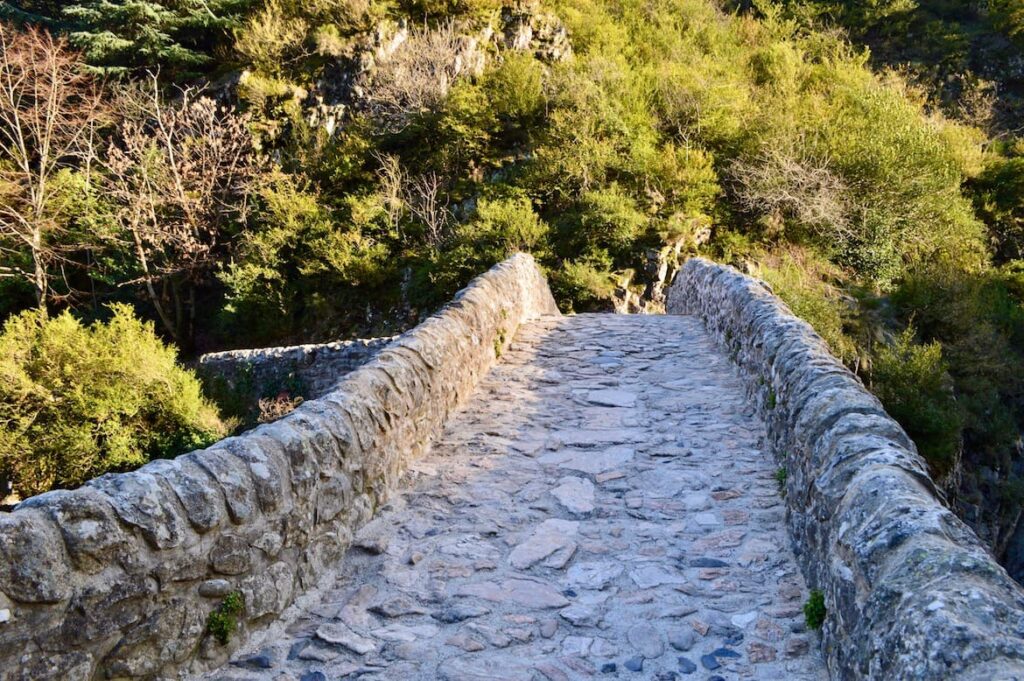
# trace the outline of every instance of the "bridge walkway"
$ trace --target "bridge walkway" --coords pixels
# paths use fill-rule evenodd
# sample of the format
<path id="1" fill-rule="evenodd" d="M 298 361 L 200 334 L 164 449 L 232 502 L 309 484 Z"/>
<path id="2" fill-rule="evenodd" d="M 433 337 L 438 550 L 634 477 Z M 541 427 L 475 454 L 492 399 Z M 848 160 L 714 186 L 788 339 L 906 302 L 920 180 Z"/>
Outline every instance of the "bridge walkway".
<path id="1" fill-rule="evenodd" d="M 801 606 L 809 594 L 790 548 L 773 460 L 763 449 L 763 425 L 745 403 L 740 379 L 695 318 L 677 316 L 580 315 L 544 318 L 520 328 L 514 342 L 426 456 L 413 465 L 400 490 L 357 537 L 326 596 L 260 647 L 239 652 L 228 665 L 203 677 L 222 680 L 333 681 L 339 679 L 560 680 L 589 678 L 802 680 L 828 678 L 812 632 L 805 631 Z"/>

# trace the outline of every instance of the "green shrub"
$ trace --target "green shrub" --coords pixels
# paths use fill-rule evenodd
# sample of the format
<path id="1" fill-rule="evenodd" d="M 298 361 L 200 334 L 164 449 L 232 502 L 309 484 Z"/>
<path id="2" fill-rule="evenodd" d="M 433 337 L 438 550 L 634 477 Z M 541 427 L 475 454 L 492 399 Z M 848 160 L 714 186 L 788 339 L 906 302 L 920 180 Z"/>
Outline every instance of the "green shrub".
<path id="1" fill-rule="evenodd" d="M 195 375 L 176 364 L 176 352 L 158 339 L 151 324 L 137 320 L 127 305 L 112 305 L 110 322 L 84 326 L 67 312 L 50 319 L 33 310 L 9 318 L 0 334 L 0 469 L 9 477 L 17 494 L 28 497 L 54 488 L 74 487 L 101 473 L 133 469 L 153 458 L 168 457 L 213 443 L 227 432 L 213 405 L 204 398 Z"/>
<path id="2" fill-rule="evenodd" d="M 544 103 L 543 82 L 543 67 L 531 54 L 513 53 L 505 56 L 501 63 L 488 74 L 485 84 L 490 104 L 497 116 L 519 123 L 528 123 L 538 115 Z"/>
<path id="3" fill-rule="evenodd" d="M 618 184 L 612 184 L 606 188 L 584 192 L 581 199 L 578 215 L 578 222 L 573 225 L 570 240 L 583 252 L 601 248 L 620 253 L 628 251 L 633 244 L 649 225 L 649 218 L 640 210 L 636 200 Z"/>
<path id="4" fill-rule="evenodd" d="M 218 608 L 209 614 L 207 622 L 207 631 L 222 645 L 226 645 L 229 641 L 231 636 L 237 628 L 238 624 L 237 619 L 244 611 L 244 600 L 241 592 L 236 591 L 228 594 Z"/>
<path id="5" fill-rule="evenodd" d="M 458 227 L 449 246 L 432 253 L 430 277 L 434 284 L 447 297 L 466 284 L 473 277 L 516 252 L 529 252 L 543 259 L 547 253 L 546 248 L 549 228 L 536 214 L 529 199 L 519 194 L 505 197 L 479 200 L 473 217 Z"/>
<path id="6" fill-rule="evenodd" d="M 805 621 L 808 628 L 814 630 L 819 630 L 824 623 L 827 614 L 827 610 L 825 605 L 823 591 L 815 589 L 810 592 L 809 597 L 803 607 L 805 617 Z"/>
<path id="7" fill-rule="evenodd" d="M 859 354 L 855 342 L 845 331 L 850 306 L 842 297 L 840 289 L 824 280 L 837 275 L 837 271 L 826 262 L 822 262 L 810 252 L 794 248 L 769 255 L 762 255 L 760 259 L 764 264 L 758 271 L 759 276 L 772 286 L 773 290 L 790 308 L 794 314 L 808 322 L 826 342 L 833 353 L 845 362 L 852 364 Z"/>
<path id="8" fill-rule="evenodd" d="M 786 497 L 786 485 L 788 478 L 788 470 L 784 467 L 779 467 L 776 471 L 774 476 L 781 496 Z"/>
<path id="9" fill-rule="evenodd" d="M 892 416 L 904 427 L 934 471 L 941 475 L 946 473 L 954 462 L 959 449 L 964 414 L 955 397 L 940 343 L 916 344 L 914 327 L 909 327 L 889 346 L 883 346 L 875 355 L 872 372 L 872 388 Z"/>
<path id="10" fill-rule="evenodd" d="M 420 19 L 424 16 L 431 18 L 445 17 L 450 15 L 471 14 L 484 14 L 498 9 L 502 4 L 500 0 L 401 0 L 401 4 L 416 18 Z"/>
<path id="11" fill-rule="evenodd" d="M 280 73 L 285 57 L 301 47 L 308 31 L 308 24 L 303 18 L 294 15 L 282 0 L 269 0 L 258 12 L 254 13 L 236 33 L 235 50 L 263 73 L 274 74 Z"/>
<path id="12" fill-rule="evenodd" d="M 948 263 L 939 262 L 917 269 L 903 281 L 891 299 L 904 318 L 912 317 L 921 339 L 941 343 L 943 361 L 948 367 L 958 403 L 963 413 L 964 453 L 972 463 L 996 469 L 1009 469 L 1011 453 L 1015 450 L 1018 428 L 1015 423 L 1021 407 L 1019 396 L 1024 385 L 1021 369 L 1024 365 L 1024 280 L 1018 263 L 1011 262 L 998 269 L 976 272 L 964 271 Z"/>
<path id="13" fill-rule="evenodd" d="M 1024 258 L 1024 156 L 1005 159 L 995 159 L 971 184 L 976 209 L 989 227 L 997 261 L 1004 261 Z"/>
<path id="14" fill-rule="evenodd" d="M 227 288 L 226 303 L 222 311 L 222 324 L 244 326 L 249 338 L 265 345 L 286 340 L 301 326 L 313 338 L 314 321 L 330 323 L 346 312 L 341 302 L 360 298 L 357 290 L 367 291 L 387 280 L 393 271 L 385 211 L 375 197 L 349 196 L 336 213 L 323 204 L 318 195 L 298 188 L 287 176 L 279 175 L 262 188 L 252 218 L 252 227 L 239 241 L 235 260 L 221 272 L 220 278 Z M 326 301 L 329 310 L 318 308 L 318 301 Z"/>
<path id="15" fill-rule="evenodd" d="M 616 287 L 609 269 L 611 262 L 606 253 L 597 253 L 579 259 L 564 262 L 560 268 L 550 272 L 550 281 L 553 292 L 561 307 L 568 311 L 607 310 Z"/>

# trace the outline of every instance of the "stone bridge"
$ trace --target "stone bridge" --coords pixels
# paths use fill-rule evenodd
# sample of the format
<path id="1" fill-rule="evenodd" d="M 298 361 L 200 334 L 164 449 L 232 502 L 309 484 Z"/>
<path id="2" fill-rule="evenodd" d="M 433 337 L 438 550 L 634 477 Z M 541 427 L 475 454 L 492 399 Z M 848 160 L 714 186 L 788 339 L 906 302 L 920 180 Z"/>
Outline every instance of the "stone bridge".
<path id="1" fill-rule="evenodd" d="M 910 439 L 854 377 L 829 355 L 822 341 L 759 282 L 698 258 L 688 262 L 669 291 L 669 316 L 559 315 L 541 273 L 528 256 L 518 255 L 480 276 L 445 309 L 381 349 L 361 350 L 368 360 L 287 416 L 201 451 L 28 500 L 0 518 L 0 680 L 172 679 L 331 681 L 338 679 L 1024 679 L 1024 593 L 943 503 Z M 822 594 L 826 613 L 821 631 L 807 630 L 802 607 L 813 591 Z M 338 366 L 337 347 L 320 353 Z"/>

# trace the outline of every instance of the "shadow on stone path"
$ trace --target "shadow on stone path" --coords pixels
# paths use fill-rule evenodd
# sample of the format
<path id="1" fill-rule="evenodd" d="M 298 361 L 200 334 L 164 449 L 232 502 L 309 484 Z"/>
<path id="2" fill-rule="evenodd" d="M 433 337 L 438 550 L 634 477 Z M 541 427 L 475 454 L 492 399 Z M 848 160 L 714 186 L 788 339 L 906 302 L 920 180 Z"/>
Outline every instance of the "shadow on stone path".
<path id="1" fill-rule="evenodd" d="M 335 583 L 316 606 L 287 625 L 286 634 L 235 656 L 230 664 L 201 678 L 222 680 L 331 681 L 342 678 L 463 680 L 620 678 L 633 679 L 827 679 L 813 633 L 804 632 L 801 605 L 808 594 L 790 547 L 770 455 L 762 452 L 763 426 L 745 405 L 740 379 L 694 317 L 581 315 L 541 320 L 521 328 L 514 343 L 434 446 L 408 473 L 402 488 L 355 540 Z"/>

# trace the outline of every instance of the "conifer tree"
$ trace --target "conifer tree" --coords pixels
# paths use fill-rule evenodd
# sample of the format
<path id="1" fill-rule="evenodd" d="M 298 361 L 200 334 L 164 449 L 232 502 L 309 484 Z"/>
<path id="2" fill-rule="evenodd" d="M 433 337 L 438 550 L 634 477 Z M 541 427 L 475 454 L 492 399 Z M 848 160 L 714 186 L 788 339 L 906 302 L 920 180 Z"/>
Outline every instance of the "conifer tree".
<path id="1" fill-rule="evenodd" d="M 137 69 L 160 67 L 182 75 L 190 75 L 211 61 L 211 52 L 237 22 L 242 12 L 254 0 L 71 0 L 58 12 L 51 10 L 49 3 L 26 0 L 22 2 L 1 2 L 3 13 L 13 18 L 44 24 L 53 29 L 67 34 L 72 45 L 80 51 L 89 65 L 108 74 L 118 74 Z"/>

